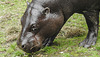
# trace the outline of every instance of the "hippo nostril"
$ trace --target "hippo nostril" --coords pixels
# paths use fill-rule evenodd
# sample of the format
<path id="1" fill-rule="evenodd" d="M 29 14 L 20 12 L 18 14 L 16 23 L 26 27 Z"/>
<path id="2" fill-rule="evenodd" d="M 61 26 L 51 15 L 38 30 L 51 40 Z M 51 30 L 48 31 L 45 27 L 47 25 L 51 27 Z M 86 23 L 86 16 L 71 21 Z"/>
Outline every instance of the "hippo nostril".
<path id="1" fill-rule="evenodd" d="M 22 48 L 25 48 L 25 45 L 22 45 Z"/>

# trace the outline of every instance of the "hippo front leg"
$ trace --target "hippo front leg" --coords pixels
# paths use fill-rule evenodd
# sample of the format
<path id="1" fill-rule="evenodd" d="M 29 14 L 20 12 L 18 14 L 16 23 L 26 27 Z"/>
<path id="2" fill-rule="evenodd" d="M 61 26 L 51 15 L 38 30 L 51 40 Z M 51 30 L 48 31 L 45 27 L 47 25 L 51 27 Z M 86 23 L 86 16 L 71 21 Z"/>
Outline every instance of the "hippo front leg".
<path id="1" fill-rule="evenodd" d="M 88 27 L 88 33 L 86 39 L 79 44 L 79 46 L 82 46 L 86 48 L 90 47 L 91 45 L 95 45 L 96 43 L 98 33 L 99 21 L 99 11 L 95 10 L 91 11 L 85 11 L 83 12 L 86 19 L 86 20 Z"/>
<path id="2" fill-rule="evenodd" d="M 44 42 L 43 46 L 46 47 L 44 46 L 48 46 L 52 45 L 54 40 L 56 36 L 52 36 L 54 37 L 47 38 Z"/>
<path id="3" fill-rule="evenodd" d="M 54 40 L 58 34 L 61 29 L 63 25 L 62 25 L 56 33 L 51 37 L 46 39 L 44 42 L 43 46 L 48 46 L 52 45 Z M 65 22 L 64 21 L 64 23 L 65 23 Z"/>
<path id="4" fill-rule="evenodd" d="M 59 32 L 55 33 L 52 37 L 46 39 L 45 43 L 42 45 L 47 46 L 48 46 L 52 45 L 55 38 Z"/>

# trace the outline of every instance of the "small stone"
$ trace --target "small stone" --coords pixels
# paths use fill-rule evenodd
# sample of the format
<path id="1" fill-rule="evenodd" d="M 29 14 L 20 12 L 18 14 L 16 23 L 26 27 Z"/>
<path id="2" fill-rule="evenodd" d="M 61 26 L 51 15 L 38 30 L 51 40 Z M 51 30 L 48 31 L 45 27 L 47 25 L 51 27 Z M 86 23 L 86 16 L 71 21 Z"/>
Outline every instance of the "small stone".
<path id="1" fill-rule="evenodd" d="M 61 54 L 65 52 L 60 52 Z"/>

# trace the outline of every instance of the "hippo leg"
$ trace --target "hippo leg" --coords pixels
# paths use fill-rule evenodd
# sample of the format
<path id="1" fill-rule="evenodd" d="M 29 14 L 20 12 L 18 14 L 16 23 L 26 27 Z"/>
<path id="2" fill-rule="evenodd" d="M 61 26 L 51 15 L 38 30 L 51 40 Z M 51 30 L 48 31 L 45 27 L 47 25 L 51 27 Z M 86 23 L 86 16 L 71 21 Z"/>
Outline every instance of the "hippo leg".
<path id="1" fill-rule="evenodd" d="M 55 38 L 59 32 L 61 30 L 59 30 L 51 37 L 46 39 L 43 43 L 43 47 L 52 45 Z M 60 29 L 61 29 L 61 28 L 60 27 Z"/>
<path id="2" fill-rule="evenodd" d="M 88 27 L 88 33 L 86 39 L 84 41 L 80 42 L 79 46 L 82 46 L 86 48 L 90 47 L 91 45 L 95 45 L 96 43 L 98 33 L 99 21 L 99 11 L 95 10 L 91 11 L 84 11 L 83 13 L 86 19 L 86 20 Z"/>
<path id="3" fill-rule="evenodd" d="M 45 46 L 49 46 L 52 45 L 55 38 L 59 32 L 55 33 L 52 37 L 48 38 L 48 40 Z"/>
<path id="4" fill-rule="evenodd" d="M 51 37 L 46 39 L 44 42 L 43 46 L 48 46 L 52 45 L 54 40 L 56 36 L 57 35 L 55 35 Z"/>
<path id="5" fill-rule="evenodd" d="M 48 46 L 52 45 L 54 40 L 58 33 L 54 35 L 50 38 L 49 39 L 46 45 L 47 46 Z"/>
<path id="6" fill-rule="evenodd" d="M 46 39 L 44 42 L 43 46 L 48 46 L 52 45 L 55 38 L 58 34 L 62 27 L 60 27 L 60 29 L 51 37 Z M 64 23 L 65 23 L 65 22 L 64 21 Z M 63 26 L 63 25 L 62 24 L 62 26 Z"/>

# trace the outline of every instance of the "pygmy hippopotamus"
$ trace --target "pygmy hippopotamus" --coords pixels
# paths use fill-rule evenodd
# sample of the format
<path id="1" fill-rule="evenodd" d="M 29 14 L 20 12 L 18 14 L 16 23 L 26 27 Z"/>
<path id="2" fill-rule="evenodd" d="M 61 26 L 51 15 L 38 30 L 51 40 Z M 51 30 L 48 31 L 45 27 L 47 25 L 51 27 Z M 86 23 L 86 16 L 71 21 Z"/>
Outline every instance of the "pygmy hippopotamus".
<path id="1" fill-rule="evenodd" d="M 88 27 L 88 33 L 86 39 L 84 41 L 80 42 L 79 46 L 82 46 L 87 48 L 91 46 L 96 44 L 97 37 L 98 33 L 99 22 L 99 18 L 100 4 L 100 0 L 32 0 L 30 4 L 28 1 L 27 6 L 27 8 L 24 14 L 21 19 L 22 30 L 21 31 L 20 38 L 18 38 L 17 44 L 19 48 L 26 52 L 31 53 L 31 52 L 35 52 L 39 50 L 40 50 L 40 48 L 51 45 L 53 42 L 53 41 L 61 29 L 62 27 L 69 18 L 71 16 L 75 13 L 79 13 L 83 14 L 86 20 Z"/>

